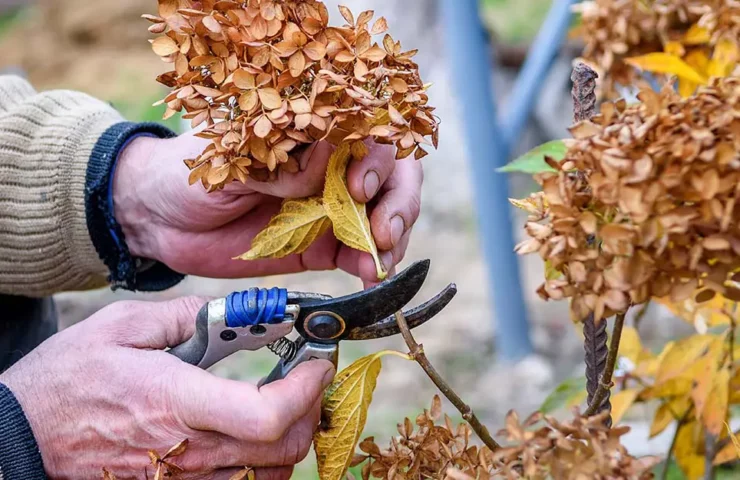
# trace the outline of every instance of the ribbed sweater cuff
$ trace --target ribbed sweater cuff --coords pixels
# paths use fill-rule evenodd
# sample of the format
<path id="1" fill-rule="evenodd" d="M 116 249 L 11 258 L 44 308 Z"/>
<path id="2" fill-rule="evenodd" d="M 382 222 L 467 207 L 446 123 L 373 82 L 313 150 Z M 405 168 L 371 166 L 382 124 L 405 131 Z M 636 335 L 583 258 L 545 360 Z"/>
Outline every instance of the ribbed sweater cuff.
<path id="1" fill-rule="evenodd" d="M 173 287 L 185 277 L 161 263 L 132 257 L 125 240 L 124 232 L 114 216 L 115 211 L 112 192 L 112 181 L 114 177 L 116 162 L 123 148 L 135 137 L 145 135 L 169 138 L 176 136 L 174 132 L 156 123 L 141 123 L 121 122 L 110 127 L 103 133 L 93 149 L 87 168 L 85 205 L 88 229 L 93 243 L 100 258 L 110 270 L 109 281 L 114 289 L 119 288 L 135 291 L 161 291 Z"/>
<path id="2" fill-rule="evenodd" d="M 29 423 L 20 405 L 11 391 L 4 385 L 0 383 L 0 477 L 4 480 L 46 480 L 46 476 L 40 451 Z"/>

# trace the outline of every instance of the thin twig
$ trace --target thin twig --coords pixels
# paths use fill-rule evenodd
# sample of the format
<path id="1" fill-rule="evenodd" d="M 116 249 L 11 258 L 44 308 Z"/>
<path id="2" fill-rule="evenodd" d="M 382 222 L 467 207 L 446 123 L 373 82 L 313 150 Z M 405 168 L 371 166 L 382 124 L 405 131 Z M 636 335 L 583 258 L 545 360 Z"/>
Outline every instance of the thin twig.
<path id="1" fill-rule="evenodd" d="M 669 449 L 667 453 L 665 462 L 662 469 L 660 479 L 663 480 L 667 480 L 669 468 L 671 460 L 677 441 L 679 431 L 691 412 L 692 408 L 690 407 L 684 414 L 678 422 L 677 427 L 674 433 Z"/>
<path id="2" fill-rule="evenodd" d="M 730 436 L 728 436 L 718 441 L 715 447 L 715 451 L 717 452 L 721 452 L 727 445 L 729 445 L 732 440 Z M 733 432 L 733 436 L 737 437 L 740 436 L 740 429 L 737 430 Z"/>
<path id="3" fill-rule="evenodd" d="M 591 416 L 604 410 L 602 406 L 608 397 L 612 383 L 612 377 L 617 362 L 619 346 L 623 327 L 626 314 L 618 314 L 616 318 L 611 338 L 610 345 L 605 368 L 600 380 L 598 389 L 594 396 L 593 401 L 588 407 L 584 416 Z M 611 418 L 609 418 L 609 424 L 611 424 Z"/>
<path id="4" fill-rule="evenodd" d="M 705 436 L 705 459 L 704 480 L 714 480 L 716 471 L 715 472 L 714 460 L 716 456 L 716 437 L 706 431 Z"/>
<path id="5" fill-rule="evenodd" d="M 460 397 L 440 375 L 429 361 L 424 352 L 422 345 L 418 344 L 411 333 L 407 322 L 404 316 L 401 312 L 396 312 L 395 317 L 403 337 L 410 351 L 411 356 L 422 368 L 437 387 L 445 396 L 458 410 L 462 415 L 464 420 L 468 422 L 478 436 L 491 451 L 496 451 L 502 447 L 493 439 L 488 430 L 479 420 L 470 406 L 465 403 Z"/>

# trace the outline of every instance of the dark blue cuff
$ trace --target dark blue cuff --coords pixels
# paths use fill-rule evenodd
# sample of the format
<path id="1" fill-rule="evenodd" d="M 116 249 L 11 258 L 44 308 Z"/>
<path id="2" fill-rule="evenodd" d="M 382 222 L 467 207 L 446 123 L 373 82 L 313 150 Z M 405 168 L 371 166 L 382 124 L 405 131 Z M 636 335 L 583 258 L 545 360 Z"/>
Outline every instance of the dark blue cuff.
<path id="1" fill-rule="evenodd" d="M 98 140 L 90 156 L 86 177 L 85 205 L 88 229 L 93 243 L 101 259 L 110 271 L 109 281 L 114 290 L 120 288 L 133 291 L 160 291 L 172 288 L 185 277 L 161 263 L 133 257 L 128 249 L 121 226 L 115 219 L 112 189 L 113 177 L 118 156 L 125 146 L 135 137 L 145 135 L 168 139 L 177 135 L 172 130 L 155 123 L 137 123 L 123 122 L 111 126 Z"/>
<path id="2" fill-rule="evenodd" d="M 29 423 L 20 405 L 11 391 L 4 385 L 0 383 L 0 477 L 6 480 L 47 480 L 40 451 Z"/>

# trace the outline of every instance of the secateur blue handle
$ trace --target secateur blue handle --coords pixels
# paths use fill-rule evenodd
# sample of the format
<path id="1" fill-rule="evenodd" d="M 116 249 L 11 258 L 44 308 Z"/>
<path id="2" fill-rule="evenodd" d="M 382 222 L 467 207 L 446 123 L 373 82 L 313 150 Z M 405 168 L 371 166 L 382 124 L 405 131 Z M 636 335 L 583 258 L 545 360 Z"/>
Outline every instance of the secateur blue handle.
<path id="1" fill-rule="evenodd" d="M 276 288 L 268 289 L 254 287 L 245 291 L 232 293 L 226 297 L 226 310 L 225 315 L 226 325 L 231 328 L 240 328 L 263 324 L 274 324 L 284 322 L 288 297 L 287 289 Z"/>
<path id="2" fill-rule="evenodd" d="M 288 299 L 288 293 L 286 289 L 275 288 L 269 289 L 252 288 L 242 292 L 234 292 L 226 297 L 209 302 L 199 312 L 195 320 L 196 326 L 194 335 L 187 341 L 168 351 L 187 363 L 206 368 L 238 350 L 256 350 L 290 333 L 293 328 L 293 322 L 285 322 Z M 259 334 L 252 335 L 251 328 L 259 325 L 264 327 Z"/>

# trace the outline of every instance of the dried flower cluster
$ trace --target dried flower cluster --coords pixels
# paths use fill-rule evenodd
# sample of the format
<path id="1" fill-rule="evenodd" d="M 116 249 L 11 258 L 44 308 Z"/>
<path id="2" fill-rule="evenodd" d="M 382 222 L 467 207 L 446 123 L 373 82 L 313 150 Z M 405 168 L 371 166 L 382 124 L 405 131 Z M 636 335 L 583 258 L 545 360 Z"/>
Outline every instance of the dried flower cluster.
<path id="1" fill-rule="evenodd" d="M 428 154 L 421 145 L 437 143 L 439 127 L 413 59 L 416 51 L 401 51 L 401 44 L 386 34 L 380 46 L 372 40 L 373 35 L 383 34 L 388 28 L 383 17 L 371 24 L 374 13 L 366 10 L 356 18 L 346 7 L 339 7 L 346 24 L 340 27 L 330 27 L 327 7 L 319 0 L 248 0 L 239 2 L 228 0 L 159 0 L 158 16 L 145 15 L 153 24 L 149 31 L 165 34 L 152 41 L 153 51 L 166 62 L 174 64 L 174 70 L 159 76 L 158 81 L 174 90 L 162 101 L 167 104 L 166 117 L 184 110 L 194 126 L 207 125 L 198 135 L 213 141 L 199 157 L 186 162 L 191 169 L 190 184 L 200 181 L 209 190 L 217 189 L 234 180 L 245 181 L 248 176 L 260 180 L 273 179 L 279 168 L 294 172 L 299 166 L 290 153 L 300 146 L 324 139 L 336 145 L 343 141 L 360 142 L 372 136 L 377 142 L 397 145 L 399 159 L 414 155 L 417 160 Z"/>
<path id="2" fill-rule="evenodd" d="M 507 415 L 506 428 L 500 432 L 516 445 L 496 451 L 493 459 L 504 463 L 504 472 L 507 478 L 521 478 L 516 472 L 522 472 L 524 478 L 536 480 L 551 478 L 556 479 L 623 479 L 640 480 L 653 478 L 652 470 L 661 460 L 657 457 L 634 458 L 620 443 L 620 438 L 630 431 L 629 427 L 609 428 L 604 422 L 608 412 L 585 418 L 575 408 L 573 420 L 562 423 L 549 416 L 537 412 L 521 423 L 516 412 L 512 411 Z M 538 424 L 542 425 L 538 428 L 531 429 Z"/>
<path id="3" fill-rule="evenodd" d="M 398 425 L 399 437 L 391 439 L 390 447 L 382 451 L 371 437 L 359 444 L 363 453 L 355 456 L 353 465 L 362 464 L 362 479 L 383 478 L 398 480 L 414 479 L 483 480 L 494 478 L 519 479 L 595 479 L 618 478 L 639 480 L 651 478 L 650 470 L 659 460 L 652 457 L 636 460 L 619 444 L 619 439 L 629 428 L 610 429 L 604 426 L 602 414 L 586 419 L 577 413 L 572 421 L 564 423 L 538 413 L 529 417 L 525 424 L 520 424 L 516 412 L 511 412 L 507 417 L 506 428 L 498 434 L 507 437 L 513 445 L 493 452 L 486 447 L 471 445 L 471 429 L 466 423 L 455 427 L 447 415 L 441 425 L 435 424 L 441 416 L 440 397 L 435 397 L 430 408 L 416 418 L 416 429 L 409 419 Z M 530 429 L 537 424 L 541 424 L 537 430 Z"/>
<path id="4" fill-rule="evenodd" d="M 740 228 L 736 203 L 740 189 L 740 77 L 713 80 L 712 86 L 700 88 L 696 96 L 683 100 L 669 87 L 658 93 L 648 89 L 640 93 L 641 103 L 627 107 L 624 101 L 602 104 L 600 115 L 572 127 L 573 138 L 566 156 L 560 161 L 548 160 L 557 171 L 535 175 L 544 190 L 519 203 L 531 213 L 525 229 L 531 238 L 516 247 L 520 254 L 538 252 L 553 271 L 538 292 L 543 299 L 571 298 L 571 310 L 574 320 L 583 320 L 592 311 L 597 320 L 626 311 L 630 305 L 643 303 L 652 297 L 670 296 L 672 301 L 679 302 L 697 293 L 697 301 L 709 300 L 718 292 L 730 299 L 740 299 L 740 291 L 732 282 L 740 265 Z"/>
<path id="5" fill-rule="evenodd" d="M 585 41 L 584 59 L 597 67 L 603 80 L 603 92 L 610 97 L 615 96 L 614 84 L 631 85 L 636 79 L 636 71 L 625 62 L 626 58 L 656 52 L 664 51 L 683 59 L 689 66 L 701 73 L 720 76 L 721 72 L 706 72 L 708 62 L 714 58 L 719 62 L 725 61 L 721 57 L 727 55 L 728 46 L 736 51 L 740 46 L 740 2 L 736 0 L 657 0 L 650 2 L 639 0 L 590 0 L 580 4 L 575 8 L 581 13 L 582 23 L 574 33 Z"/>

